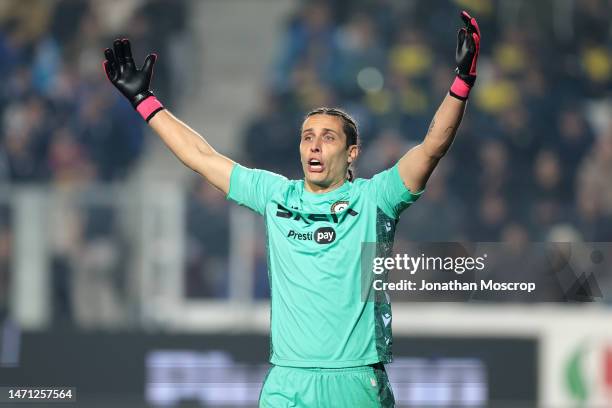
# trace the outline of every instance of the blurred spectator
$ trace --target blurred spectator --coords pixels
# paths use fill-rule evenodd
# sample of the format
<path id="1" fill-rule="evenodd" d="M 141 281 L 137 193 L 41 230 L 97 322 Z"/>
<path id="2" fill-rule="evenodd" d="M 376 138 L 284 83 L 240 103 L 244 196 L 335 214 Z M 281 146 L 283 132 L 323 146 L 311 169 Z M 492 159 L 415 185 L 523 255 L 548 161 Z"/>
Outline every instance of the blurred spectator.
<path id="1" fill-rule="evenodd" d="M 592 146 L 594 141 L 594 135 L 587 121 L 578 108 L 571 108 L 561 111 L 559 114 L 557 124 L 557 139 L 555 143 L 551 139 L 550 143 L 553 143 L 558 145 L 559 158 L 564 167 L 563 179 L 571 179 L 575 175 L 581 162 Z M 573 196 L 575 186 L 572 183 L 564 187 Z"/>
<path id="2" fill-rule="evenodd" d="M 357 162 L 360 177 L 371 177 L 375 174 L 391 166 L 400 159 L 407 150 L 412 147 L 411 144 L 402 139 L 402 135 L 393 129 L 385 129 L 376 136 L 376 143 L 370 144 L 361 151 Z"/>
<path id="3" fill-rule="evenodd" d="M 427 185 L 427 193 L 422 196 L 423 204 L 412 208 L 401 216 L 401 221 L 397 227 L 397 234 L 411 241 L 426 242 L 465 241 L 469 240 L 464 230 L 469 222 L 466 218 L 466 209 L 464 204 L 448 191 L 447 182 L 448 167 L 441 164 L 434 172 Z"/>
<path id="4" fill-rule="evenodd" d="M 490 242 L 500 241 L 503 229 L 510 218 L 508 204 L 506 199 L 503 195 L 496 193 L 486 193 L 479 197 L 480 201 L 472 213 L 471 220 L 470 231 L 470 235 L 473 241 Z"/>
<path id="5" fill-rule="evenodd" d="M 375 68 L 382 71 L 385 60 L 385 51 L 382 47 L 376 31 L 374 23 L 368 15 L 360 13 L 351 18 L 344 26 L 339 27 L 336 36 L 335 56 L 332 61 L 333 81 L 339 92 L 344 97 L 357 97 L 361 94 L 360 81 L 366 69 Z"/>
<path id="6" fill-rule="evenodd" d="M 577 182 L 579 195 L 586 195 L 592 198 L 594 210 L 606 217 L 612 216 L 612 184 L 609 177 L 612 173 L 612 121 L 606 131 L 598 137 L 589 154 L 584 159 L 579 169 Z"/>
<path id="7" fill-rule="evenodd" d="M 610 30 L 610 20 L 609 16 L 612 11 L 610 2 L 603 0 L 575 0 L 575 32 L 577 37 L 578 43 L 602 43 L 609 40 Z"/>
<path id="8" fill-rule="evenodd" d="M 198 179 L 189 195 L 187 213 L 187 243 L 185 291 L 186 296 L 190 298 L 215 297 L 226 297 L 228 293 L 228 276 L 229 224 L 229 216 L 228 207 L 223 195 L 217 190 L 202 179 Z"/>
<path id="9" fill-rule="evenodd" d="M 324 74 L 327 68 L 325 64 L 331 55 L 331 44 L 333 44 L 333 35 L 334 27 L 331 18 L 331 11 L 326 1 L 317 0 L 306 2 L 289 22 L 284 43 L 277 66 L 277 75 L 273 82 L 276 90 L 283 92 L 290 89 L 289 79 L 296 66 L 303 61 L 305 55 L 312 55 L 317 64 L 314 71 Z"/>
<path id="10" fill-rule="evenodd" d="M 49 168 L 54 176 L 54 182 L 58 184 L 79 184 L 84 181 L 88 181 L 93 176 L 93 170 L 86 156 L 82 146 L 78 144 L 76 139 L 69 129 L 65 128 L 58 128 L 53 135 L 52 143 L 49 149 Z"/>
<path id="11" fill-rule="evenodd" d="M 508 192 L 512 183 L 511 176 L 511 172 L 509 168 L 509 153 L 507 148 L 503 142 L 499 140 L 490 140 L 482 142 L 478 152 L 479 158 L 480 168 L 478 180 L 471 180 L 479 184 L 480 190 L 484 192 L 503 193 Z"/>
<path id="12" fill-rule="evenodd" d="M 530 207 L 530 224 L 537 238 L 543 239 L 548 230 L 555 224 L 562 221 L 567 215 L 565 209 L 571 198 L 562 184 L 562 172 L 561 163 L 556 152 L 549 150 L 542 150 L 537 155 L 535 161 L 533 171 L 531 191 L 532 201 Z"/>
<path id="13" fill-rule="evenodd" d="M 112 328 L 123 323 L 126 317 L 125 280 L 125 256 L 126 247 L 118 230 L 116 219 L 116 209 L 111 205 L 103 205 L 96 203 L 95 196 L 80 209 L 83 215 L 80 248 L 72 266 L 75 274 L 73 282 L 74 288 L 75 315 L 82 327 L 93 327 Z"/>
<path id="14" fill-rule="evenodd" d="M 49 116 L 43 100 L 31 96 L 21 103 L 12 103 L 6 110 L 4 114 L 3 127 L 6 132 L 4 136 L 4 147 L 8 156 L 9 176 L 11 180 L 30 182 L 44 179 L 47 173 L 44 159 L 50 137 L 48 134 L 49 130 L 45 125 Z"/>
<path id="15" fill-rule="evenodd" d="M 612 241 L 612 216 L 603 214 L 595 192 L 591 190 L 586 190 L 577 194 L 576 198 L 577 206 L 577 212 L 574 216 L 573 222 L 582 233 L 584 237 L 585 241 L 596 242 L 608 242 Z"/>
<path id="16" fill-rule="evenodd" d="M 252 158 L 256 158 L 256 162 L 250 164 L 256 167 L 263 167 L 270 171 L 286 174 L 298 174 L 302 171 L 299 162 L 299 152 L 297 147 L 299 143 L 299 130 L 297 117 L 294 123 L 283 118 L 282 98 L 269 93 L 260 107 L 260 113 L 247 125 L 245 139 L 245 148 Z"/>
<path id="17" fill-rule="evenodd" d="M 125 323 L 126 291 L 125 270 L 126 254 L 129 249 L 125 244 L 117 220 L 117 209 L 114 202 L 100 202 L 100 191 L 91 192 L 86 189 L 72 190 L 73 183 L 58 184 L 61 189 L 56 189 L 49 206 L 51 269 L 52 297 L 53 305 L 52 311 L 54 324 L 68 326 L 75 324 L 82 328 L 91 328 L 95 327 L 110 328 Z M 72 168 L 67 177 L 78 177 Z"/>
<path id="18" fill-rule="evenodd" d="M 497 137 L 505 141 L 509 150 L 509 158 L 512 158 L 512 170 L 518 174 L 526 174 L 531 172 L 532 164 L 545 136 L 538 133 L 537 124 L 542 118 L 535 116 L 522 105 L 516 105 L 503 110 L 497 115 L 496 128 Z"/>
<path id="19" fill-rule="evenodd" d="M 79 284 L 88 280 L 79 278 L 78 270 L 74 270 L 83 238 L 83 214 L 75 204 L 69 190 L 63 189 L 58 191 L 51 197 L 49 205 L 49 238 L 50 246 L 49 251 L 51 260 L 50 264 L 51 274 L 52 312 L 54 324 L 69 325 L 80 321 L 81 316 L 90 316 L 92 308 L 97 308 L 95 304 L 87 302 L 88 296 L 92 294 L 85 290 L 78 294 L 76 288 L 82 289 Z"/>

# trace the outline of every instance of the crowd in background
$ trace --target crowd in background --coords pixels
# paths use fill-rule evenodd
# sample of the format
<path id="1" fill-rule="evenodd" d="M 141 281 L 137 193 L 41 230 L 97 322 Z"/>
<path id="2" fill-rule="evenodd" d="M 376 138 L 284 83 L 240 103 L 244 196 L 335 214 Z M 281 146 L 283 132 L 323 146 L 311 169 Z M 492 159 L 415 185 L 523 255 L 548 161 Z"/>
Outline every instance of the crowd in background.
<path id="1" fill-rule="evenodd" d="M 4 80 L 0 93 L 0 120 L 3 131 L 0 137 L 0 181 L 25 182 L 79 183 L 92 180 L 109 181 L 121 179 L 139 157 L 143 146 L 143 123 L 130 106 L 105 80 L 101 66 L 103 48 L 111 46 L 114 37 L 120 34 L 127 36 L 138 43 L 134 58 L 141 63 L 144 59 L 143 50 L 155 49 L 162 53 L 168 45 L 163 41 L 184 26 L 184 11 L 178 2 L 172 3 L 154 0 L 146 1 L 104 2 L 63 0 L 54 2 L 41 0 L 9 0 L 0 4 L 0 74 Z M 156 75 L 159 79 L 156 91 L 171 101 L 168 76 L 168 59 L 156 65 Z"/>
<path id="2" fill-rule="evenodd" d="M 402 215 L 396 238 L 400 246 L 409 241 L 481 241 L 612 240 L 612 127 L 606 105 L 612 95 L 612 6 L 605 0 L 544 1 L 512 0 L 332 0 L 304 0 L 287 21 L 275 63 L 271 66 L 260 110 L 245 126 L 241 161 L 246 165 L 275 171 L 294 179 L 303 177 L 298 151 L 299 129 L 305 112 L 318 106 L 338 106 L 349 112 L 359 123 L 362 149 L 356 168 L 358 177 L 369 177 L 393 164 L 410 148 L 421 141 L 452 80 L 459 10 L 468 9 L 478 20 L 482 33 L 479 76 L 455 143 L 433 175 L 421 200 Z M 186 29 L 189 2 L 160 0 L 8 0 L 0 2 L 0 147 L 0 182 L 50 184 L 60 189 L 124 180 L 143 153 L 143 122 L 128 103 L 105 80 L 101 66 L 102 52 L 120 34 L 133 40 L 135 60 L 140 64 L 150 49 L 171 57 L 158 59 L 155 70 L 155 93 L 170 106 L 180 95 L 169 39 Z M 58 227 L 52 231 L 51 268 L 56 313 L 61 317 L 74 318 L 74 293 L 93 293 L 108 299 L 90 303 L 78 313 L 101 315 L 88 320 L 103 320 L 118 312 L 95 306 L 122 302 L 112 297 L 121 292 L 128 247 L 117 232 L 119 221 L 112 206 L 102 204 L 49 213 Z M 229 208 L 225 199 L 200 179 L 188 189 L 186 210 L 185 293 L 186 297 L 228 297 Z M 10 208 L 0 205 L 0 319 L 8 285 L 11 248 Z M 254 298 L 269 297 L 264 239 L 256 243 Z M 82 283 L 88 290 L 73 288 Z"/>
<path id="3" fill-rule="evenodd" d="M 170 56 L 171 42 L 186 28 L 187 10 L 185 1 L 145 0 L 98 1 L 88 0 L 3 0 L 0 6 L 0 106 L 0 186 L 51 185 L 58 195 L 51 200 L 48 211 L 48 228 L 41 226 L 49 235 L 51 280 L 54 318 L 58 321 L 83 321 L 108 323 L 121 313 L 121 285 L 126 279 L 126 246 L 118 229 L 117 200 L 113 203 L 87 194 L 87 189 L 97 183 L 104 185 L 124 181 L 142 155 L 144 144 L 144 123 L 131 106 L 106 80 L 102 66 L 104 48 L 111 47 L 116 36 L 126 36 L 139 45 L 133 50 L 138 66 L 144 61 L 145 53 L 151 50 Z M 11 221 L 10 201 L 6 196 L 0 205 L 0 319 L 8 294 L 14 236 Z M 177 99 L 170 57 L 156 63 L 156 93 L 170 105 Z M 86 194 L 78 199 L 67 196 L 74 191 Z"/>
<path id="4" fill-rule="evenodd" d="M 302 177 L 297 146 L 300 125 L 306 112 L 317 106 L 338 106 L 348 111 L 359 123 L 363 149 L 357 163 L 357 175 L 365 178 L 393 165 L 409 148 L 422 140 L 433 116 L 453 80 L 456 33 L 461 23 L 458 12 L 465 7 L 477 18 L 482 32 L 479 75 L 456 141 L 429 182 L 422 200 L 404 213 L 397 238 L 421 241 L 452 240 L 491 241 L 511 240 L 546 241 L 557 231 L 568 240 L 604 241 L 612 239 L 612 126 L 595 126 L 609 118 L 604 102 L 612 96 L 612 38 L 610 2 L 595 0 L 575 0 L 569 14 L 562 8 L 572 2 L 537 1 L 452 0 L 403 2 L 388 0 L 360 1 L 305 1 L 287 23 L 282 46 L 270 77 L 266 103 L 245 130 L 245 149 L 253 166 L 273 170 L 293 178 Z"/>

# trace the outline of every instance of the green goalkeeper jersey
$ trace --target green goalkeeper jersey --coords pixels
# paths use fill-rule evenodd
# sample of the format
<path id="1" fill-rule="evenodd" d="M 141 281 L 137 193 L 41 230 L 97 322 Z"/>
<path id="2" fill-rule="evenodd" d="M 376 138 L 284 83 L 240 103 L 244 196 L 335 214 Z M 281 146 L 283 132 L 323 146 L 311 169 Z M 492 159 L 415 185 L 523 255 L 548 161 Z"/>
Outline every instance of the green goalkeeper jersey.
<path id="1" fill-rule="evenodd" d="M 270 362 L 275 365 L 301 367 L 342 368 L 391 361 L 391 310 L 388 301 L 366 301 L 362 287 L 362 243 L 378 243 L 377 256 L 390 251 L 395 229 L 400 213 L 417 199 L 421 193 L 413 194 L 405 186 L 400 177 L 397 165 L 368 179 L 357 179 L 352 182 L 347 181 L 335 190 L 320 194 L 306 191 L 303 180 L 290 180 L 271 172 L 247 168 L 236 164 L 232 170 L 228 199 L 247 207 L 264 216 L 267 236 L 268 271 L 271 288 L 271 329 Z"/>

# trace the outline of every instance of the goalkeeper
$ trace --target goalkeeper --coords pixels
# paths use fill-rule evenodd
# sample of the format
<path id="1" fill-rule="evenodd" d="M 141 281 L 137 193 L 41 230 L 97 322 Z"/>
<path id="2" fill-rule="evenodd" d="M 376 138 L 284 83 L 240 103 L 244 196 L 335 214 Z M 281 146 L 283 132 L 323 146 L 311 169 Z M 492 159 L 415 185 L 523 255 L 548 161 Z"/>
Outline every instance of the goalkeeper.
<path id="1" fill-rule="evenodd" d="M 387 302 L 364 302 L 361 295 L 360 251 L 362 242 L 391 243 L 400 213 L 418 199 L 435 167 L 450 147 L 463 116 L 468 96 L 475 81 L 480 42 L 480 32 L 476 21 L 464 11 L 460 15 L 465 24 L 458 32 L 456 56 L 456 77 L 435 115 L 423 142 L 409 150 L 394 166 L 368 179 L 354 179 L 351 168 L 359 155 L 359 139 L 357 123 L 340 109 L 318 108 L 307 114 L 300 130 L 299 149 L 304 176 L 303 180 L 293 180 L 262 170 L 246 168 L 215 151 L 204 138 L 170 113 L 149 89 L 156 55 L 149 55 L 140 70 L 135 66 L 128 39 L 116 40 L 112 49 L 105 49 L 104 69 L 110 81 L 132 104 L 180 161 L 225 193 L 228 199 L 249 208 L 265 217 L 267 233 L 268 266 L 271 289 L 271 330 L 270 361 L 272 366 L 264 382 L 260 396 L 260 407 L 393 407 L 395 402 L 383 364 L 391 362 L 391 308 Z"/>

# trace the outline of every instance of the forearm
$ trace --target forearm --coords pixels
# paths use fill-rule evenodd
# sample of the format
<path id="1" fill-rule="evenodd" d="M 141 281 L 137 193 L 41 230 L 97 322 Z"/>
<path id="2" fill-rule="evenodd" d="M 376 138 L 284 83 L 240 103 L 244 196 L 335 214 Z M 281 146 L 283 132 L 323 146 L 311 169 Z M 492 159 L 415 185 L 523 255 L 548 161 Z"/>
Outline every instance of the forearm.
<path id="1" fill-rule="evenodd" d="M 466 106 L 466 102 L 447 94 L 437 111 L 432 120 L 428 131 L 422 143 L 425 153 L 433 159 L 439 159 L 445 155 L 451 146 L 464 114 Z"/>
<path id="2" fill-rule="evenodd" d="M 198 133 L 173 115 L 167 110 L 162 110 L 155 115 L 148 123 L 178 159 L 188 167 L 200 174 L 216 187 L 226 193 L 229 191 L 229 179 L 234 162 L 228 158 L 220 154 Z"/>
<path id="3" fill-rule="evenodd" d="M 204 138 L 180 120 L 173 115 L 167 110 L 163 110 L 155 115 L 148 123 L 164 142 L 169 149 L 174 153 L 177 158 L 187 166 L 193 169 L 200 157 L 206 157 L 217 153 Z"/>
<path id="4" fill-rule="evenodd" d="M 463 116 L 465 110 L 466 102 L 447 94 L 437 111 L 431 123 L 428 131 L 422 143 L 409 150 L 399 162 L 399 171 L 404 183 L 410 190 L 414 192 L 422 190 L 440 160 L 446 153 L 450 147 Z"/>

